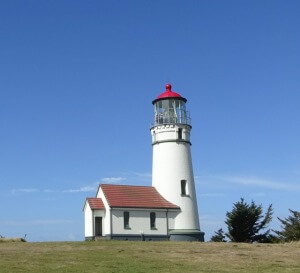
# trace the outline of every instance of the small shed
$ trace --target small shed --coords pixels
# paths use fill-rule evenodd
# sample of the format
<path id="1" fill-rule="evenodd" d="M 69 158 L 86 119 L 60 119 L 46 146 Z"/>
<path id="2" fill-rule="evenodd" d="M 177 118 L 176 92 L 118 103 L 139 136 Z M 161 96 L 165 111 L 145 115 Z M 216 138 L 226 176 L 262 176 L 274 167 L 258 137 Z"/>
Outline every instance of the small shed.
<path id="1" fill-rule="evenodd" d="M 161 196 L 155 188 L 150 186 L 134 186 L 128 185 L 100 184 L 95 198 L 87 198 L 84 205 L 85 227 L 85 236 L 86 240 L 92 240 L 98 237 L 113 239 L 128 240 L 163 240 L 169 238 L 169 231 L 173 228 L 175 216 L 180 212 L 180 207 L 170 202 Z"/>

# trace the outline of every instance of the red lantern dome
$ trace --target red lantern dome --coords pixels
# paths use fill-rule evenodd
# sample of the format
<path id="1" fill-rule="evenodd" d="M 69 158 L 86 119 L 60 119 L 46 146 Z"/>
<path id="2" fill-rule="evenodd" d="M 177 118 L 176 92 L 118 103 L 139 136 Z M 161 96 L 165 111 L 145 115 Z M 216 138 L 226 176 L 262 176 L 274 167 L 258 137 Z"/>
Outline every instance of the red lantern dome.
<path id="1" fill-rule="evenodd" d="M 184 102 L 188 101 L 178 93 L 174 92 L 171 90 L 172 86 L 172 85 L 168 83 L 167 85 L 166 83 L 166 90 L 165 92 L 160 94 L 155 100 L 153 100 L 152 104 L 153 104 L 160 100 L 173 98 L 176 99 L 183 100 Z"/>

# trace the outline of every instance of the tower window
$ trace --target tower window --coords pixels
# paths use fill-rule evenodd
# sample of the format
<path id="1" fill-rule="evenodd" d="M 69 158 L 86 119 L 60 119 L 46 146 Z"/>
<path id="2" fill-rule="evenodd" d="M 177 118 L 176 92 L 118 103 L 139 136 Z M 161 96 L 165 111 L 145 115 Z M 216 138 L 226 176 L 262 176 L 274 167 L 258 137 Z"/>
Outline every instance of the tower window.
<path id="1" fill-rule="evenodd" d="M 129 229 L 130 228 L 129 225 L 129 212 L 128 211 L 124 211 L 124 215 L 123 213 L 124 219 L 124 229 Z"/>
<path id="2" fill-rule="evenodd" d="M 179 128 L 178 131 L 178 139 L 181 140 L 182 138 L 182 128 Z"/>
<path id="3" fill-rule="evenodd" d="M 150 212 L 150 228 L 152 229 L 156 229 L 156 213 L 154 212 Z"/>
<path id="4" fill-rule="evenodd" d="M 183 196 L 187 196 L 188 195 L 187 192 L 187 181 L 185 180 L 181 180 L 181 195 Z"/>

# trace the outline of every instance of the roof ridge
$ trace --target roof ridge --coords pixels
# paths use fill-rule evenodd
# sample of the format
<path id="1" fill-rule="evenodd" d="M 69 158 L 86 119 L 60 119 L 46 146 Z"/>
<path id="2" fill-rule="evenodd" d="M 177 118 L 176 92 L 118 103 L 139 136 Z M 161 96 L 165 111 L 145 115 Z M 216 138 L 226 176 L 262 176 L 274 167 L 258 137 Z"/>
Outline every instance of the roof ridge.
<path id="1" fill-rule="evenodd" d="M 178 209 L 180 207 L 175 204 L 169 201 L 163 196 L 161 195 L 155 187 L 151 186 L 129 185 L 107 184 L 100 184 L 99 189 L 101 188 L 105 198 L 107 202 L 110 207 L 121 207 L 152 208 L 163 208 L 167 209 L 170 208 L 174 208 Z"/>
<path id="2" fill-rule="evenodd" d="M 156 188 L 153 186 L 140 185 L 136 185 L 122 184 L 112 184 L 104 183 L 100 183 L 99 186 L 105 185 L 114 186 L 123 186 L 138 187 L 143 187 L 152 188 Z"/>

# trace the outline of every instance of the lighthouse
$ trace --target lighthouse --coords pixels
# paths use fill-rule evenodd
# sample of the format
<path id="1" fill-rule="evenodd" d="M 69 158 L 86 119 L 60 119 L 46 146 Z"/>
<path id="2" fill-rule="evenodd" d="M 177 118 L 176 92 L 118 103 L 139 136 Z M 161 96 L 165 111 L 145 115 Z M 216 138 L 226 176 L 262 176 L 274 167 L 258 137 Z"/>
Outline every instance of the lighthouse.
<path id="1" fill-rule="evenodd" d="M 95 197 L 86 197 L 83 209 L 84 213 L 85 235 L 85 240 L 95 240 L 102 238 L 124 240 L 137 240 L 150 241 L 165 240 L 188 241 L 204 241 L 204 233 L 200 229 L 192 162 L 190 133 L 192 128 L 189 113 L 186 109 L 186 99 L 172 90 L 171 84 L 166 84 L 166 91 L 153 100 L 154 110 L 154 121 L 151 127 L 153 154 L 152 186 L 121 185 L 100 183 Z"/>
<path id="2" fill-rule="evenodd" d="M 168 216 L 169 222 L 169 238 L 172 240 L 191 240 L 204 241 L 204 232 L 201 232 L 200 228 L 194 178 L 191 154 L 191 142 L 190 135 L 192 127 L 189 113 L 186 109 L 186 104 L 187 100 L 178 93 L 172 91 L 172 85 L 167 83 L 165 92 L 159 95 L 152 103 L 154 106 L 154 121 L 151 127 L 151 131 L 153 152 L 152 173 L 152 186 L 168 201 L 180 207 L 180 211 L 174 212 L 170 212 Z"/>

